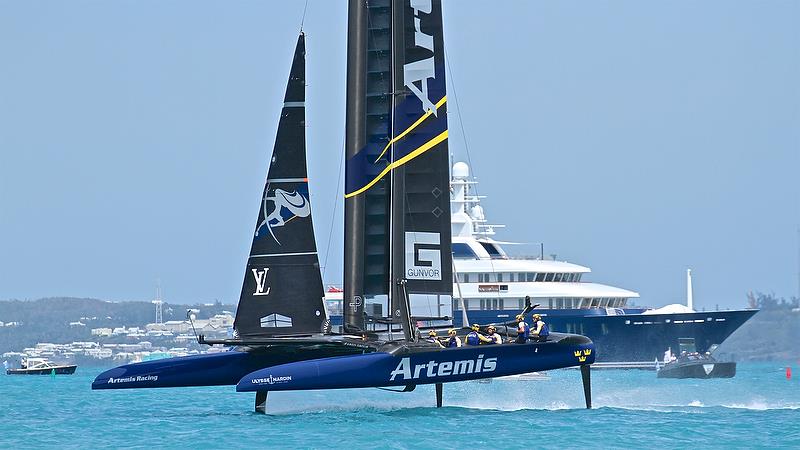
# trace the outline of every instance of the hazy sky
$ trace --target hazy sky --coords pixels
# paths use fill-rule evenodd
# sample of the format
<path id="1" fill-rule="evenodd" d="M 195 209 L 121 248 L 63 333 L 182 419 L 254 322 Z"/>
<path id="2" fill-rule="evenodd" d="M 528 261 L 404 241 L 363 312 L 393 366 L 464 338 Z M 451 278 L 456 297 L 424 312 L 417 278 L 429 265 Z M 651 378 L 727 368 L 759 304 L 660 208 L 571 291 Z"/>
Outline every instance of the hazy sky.
<path id="1" fill-rule="evenodd" d="M 446 0 L 444 6 L 447 55 L 466 139 L 452 100 L 450 148 L 456 160 L 471 160 L 489 220 L 509 226 L 497 238 L 545 244 L 546 253 L 592 268 L 591 280 L 639 291 L 641 304 L 660 305 L 685 299 L 685 268 L 693 267 L 697 307 L 743 307 L 749 289 L 797 296 L 800 211 L 800 1 L 571 2 Z M 237 300 L 303 8 L 303 1 L 0 1 L 0 299 L 67 295 L 119 300 L 150 299 L 160 278 L 167 302 Z M 344 132 L 346 1 L 310 0 L 306 18 L 308 72 L 307 113 L 310 178 L 318 244 L 327 282 L 341 282 L 342 240 L 341 191 L 336 195 Z M 533 254 L 538 246 L 518 249 Z"/>

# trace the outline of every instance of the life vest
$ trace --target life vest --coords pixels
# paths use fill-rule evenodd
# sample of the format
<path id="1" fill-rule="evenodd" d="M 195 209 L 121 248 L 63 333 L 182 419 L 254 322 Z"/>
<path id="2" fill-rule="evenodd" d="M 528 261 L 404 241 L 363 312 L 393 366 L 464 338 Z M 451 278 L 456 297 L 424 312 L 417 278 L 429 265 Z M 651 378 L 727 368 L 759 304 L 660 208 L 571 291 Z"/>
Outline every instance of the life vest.
<path id="1" fill-rule="evenodd" d="M 547 323 L 543 323 L 542 329 L 541 330 L 539 334 L 540 336 L 545 337 L 549 336 L 549 325 L 548 327 Z"/>
<path id="2" fill-rule="evenodd" d="M 452 337 L 450 337 L 447 347 L 449 348 L 452 347 L 458 347 L 458 343 L 456 335 Z"/>
<path id="3" fill-rule="evenodd" d="M 480 340 L 476 331 L 472 331 L 467 335 L 466 340 L 468 345 L 478 345 L 480 344 Z"/>
<path id="4" fill-rule="evenodd" d="M 549 328 L 546 322 L 539 320 L 541 321 L 534 322 L 534 327 L 538 327 L 538 322 L 542 322 L 542 327 L 538 335 L 540 337 L 545 337 L 549 336 Z"/>
<path id="5" fill-rule="evenodd" d="M 526 340 L 529 339 L 530 335 L 530 329 L 529 325 L 525 322 L 521 322 L 521 324 L 523 327 L 523 332 L 521 336 Z"/>

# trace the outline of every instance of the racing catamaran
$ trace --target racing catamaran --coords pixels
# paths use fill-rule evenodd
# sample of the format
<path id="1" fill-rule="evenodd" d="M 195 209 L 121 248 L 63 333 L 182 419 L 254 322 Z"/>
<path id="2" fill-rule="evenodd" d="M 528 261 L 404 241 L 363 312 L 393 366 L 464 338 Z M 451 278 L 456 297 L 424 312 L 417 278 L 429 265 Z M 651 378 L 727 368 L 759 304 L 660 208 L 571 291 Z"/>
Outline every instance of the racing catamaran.
<path id="1" fill-rule="evenodd" d="M 124 365 L 100 374 L 93 383 L 93 389 L 236 385 L 237 391 L 256 392 L 256 412 L 264 412 L 269 391 L 397 386 L 408 392 L 421 384 L 436 384 L 436 406 L 442 406 L 443 383 L 504 376 L 580 365 L 587 408 L 591 406 L 590 369 L 596 354 L 593 342 L 582 335 L 551 333 L 547 340 L 445 348 L 420 338 L 420 329 L 452 325 L 451 297 L 453 280 L 449 200 L 447 104 L 440 0 L 349 0 L 346 152 L 345 229 L 345 314 L 341 333 L 332 333 L 324 306 L 322 285 L 311 220 L 305 157 L 304 114 L 304 36 L 299 37 L 236 316 L 234 339 L 212 341 L 199 337 L 200 343 L 230 345 L 231 351 Z"/>

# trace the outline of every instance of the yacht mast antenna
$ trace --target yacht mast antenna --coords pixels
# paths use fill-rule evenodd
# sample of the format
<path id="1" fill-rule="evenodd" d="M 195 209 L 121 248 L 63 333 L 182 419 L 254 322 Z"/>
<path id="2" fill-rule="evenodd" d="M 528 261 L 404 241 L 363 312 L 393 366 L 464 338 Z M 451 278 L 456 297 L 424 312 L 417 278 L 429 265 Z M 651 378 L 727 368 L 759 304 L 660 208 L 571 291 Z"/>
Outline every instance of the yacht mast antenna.
<path id="1" fill-rule="evenodd" d="M 687 306 L 690 310 L 694 310 L 693 307 L 693 293 L 692 282 L 691 269 L 687 269 Z"/>

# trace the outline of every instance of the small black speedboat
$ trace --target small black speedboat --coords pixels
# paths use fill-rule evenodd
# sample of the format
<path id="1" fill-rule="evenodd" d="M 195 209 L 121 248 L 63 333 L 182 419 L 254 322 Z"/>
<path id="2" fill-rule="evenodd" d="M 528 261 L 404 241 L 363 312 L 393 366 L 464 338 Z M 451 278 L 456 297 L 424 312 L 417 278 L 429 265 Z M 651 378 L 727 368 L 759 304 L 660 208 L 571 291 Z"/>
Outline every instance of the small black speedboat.
<path id="1" fill-rule="evenodd" d="M 669 362 L 659 369 L 657 373 L 657 378 L 698 378 L 702 379 L 713 378 L 731 378 L 735 376 L 736 372 L 736 362 L 722 362 L 716 361 L 710 354 L 690 353 L 684 354 Z"/>
<path id="2" fill-rule="evenodd" d="M 44 358 L 28 358 L 22 361 L 22 368 L 10 368 L 6 370 L 7 375 L 53 375 L 58 374 L 62 375 L 73 374 L 78 366 L 72 365 L 56 364 L 49 361 Z"/>

